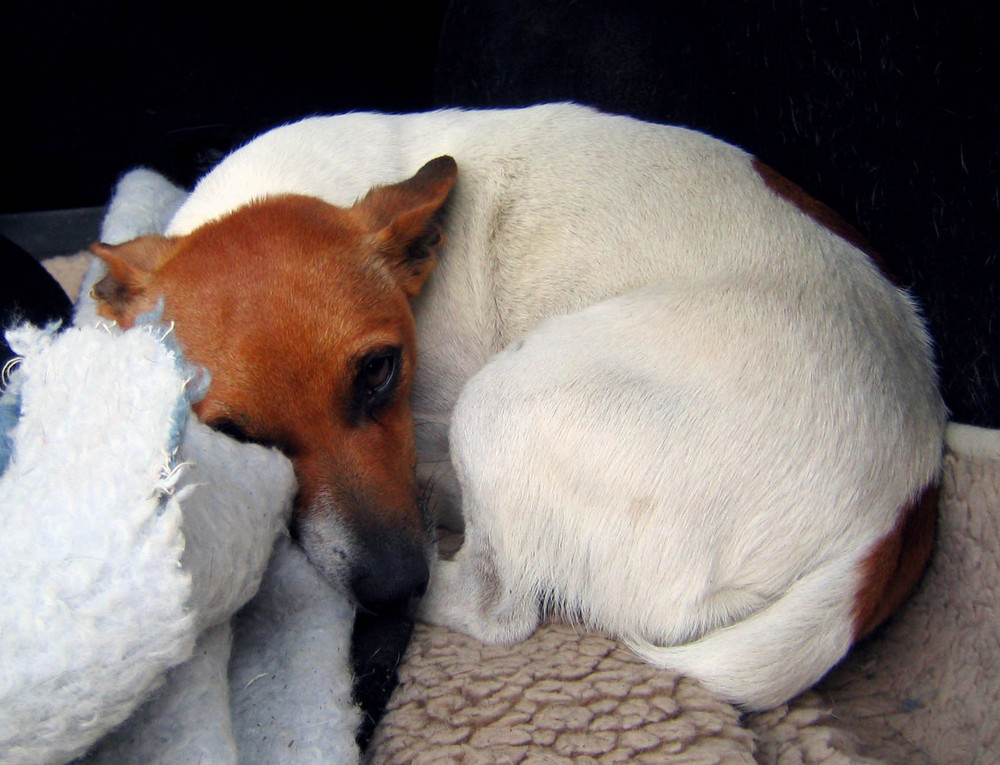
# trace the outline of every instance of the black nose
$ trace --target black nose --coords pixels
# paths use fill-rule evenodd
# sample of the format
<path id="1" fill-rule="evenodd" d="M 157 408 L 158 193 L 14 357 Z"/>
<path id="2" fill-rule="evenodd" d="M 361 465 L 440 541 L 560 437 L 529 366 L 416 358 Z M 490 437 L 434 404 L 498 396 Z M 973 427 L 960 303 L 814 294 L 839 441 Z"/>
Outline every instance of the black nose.
<path id="1" fill-rule="evenodd" d="M 371 613 L 384 614 L 408 610 L 412 598 L 424 595 L 429 577 L 428 553 L 425 545 L 405 535 L 387 532 L 383 529 L 364 534 L 360 539 L 350 582 L 350 587 L 360 606 Z"/>

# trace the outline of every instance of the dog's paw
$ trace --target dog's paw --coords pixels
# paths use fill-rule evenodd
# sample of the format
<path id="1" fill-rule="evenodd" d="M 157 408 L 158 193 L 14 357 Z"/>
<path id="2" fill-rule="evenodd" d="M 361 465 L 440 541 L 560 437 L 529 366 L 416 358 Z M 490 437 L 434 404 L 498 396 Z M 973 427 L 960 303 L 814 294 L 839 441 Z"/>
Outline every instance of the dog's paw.
<path id="1" fill-rule="evenodd" d="M 534 631 L 538 623 L 538 606 L 534 599 L 521 597 L 519 593 L 501 587 L 499 581 L 481 581 L 471 570 L 475 569 L 459 557 L 454 561 L 438 560 L 432 568 L 427 593 L 419 605 L 416 618 L 423 622 L 447 627 L 471 636 L 485 643 L 509 645 L 523 640 Z"/>
<path id="2" fill-rule="evenodd" d="M 473 584 L 462 580 L 459 564 L 453 561 L 437 560 L 432 566 L 426 594 L 421 600 L 417 610 L 416 618 L 426 623 L 448 627 L 475 636 L 471 611 L 476 609 L 466 592 Z"/>

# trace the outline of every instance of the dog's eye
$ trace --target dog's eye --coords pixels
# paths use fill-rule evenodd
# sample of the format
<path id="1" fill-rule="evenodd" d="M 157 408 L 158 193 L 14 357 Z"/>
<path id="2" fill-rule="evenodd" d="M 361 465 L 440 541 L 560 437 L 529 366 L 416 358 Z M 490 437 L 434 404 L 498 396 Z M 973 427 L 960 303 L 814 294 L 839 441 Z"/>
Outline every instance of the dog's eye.
<path id="1" fill-rule="evenodd" d="M 210 427 L 219 432 L 235 440 L 245 443 L 250 443 L 254 441 L 241 426 L 229 419 L 223 419 L 211 423 Z"/>
<path id="2" fill-rule="evenodd" d="M 387 385 L 393 375 L 395 363 L 393 356 L 389 355 L 381 355 L 367 360 L 363 371 L 366 389 L 371 392 L 375 392 Z"/>
<path id="3" fill-rule="evenodd" d="M 268 448 L 276 448 L 291 459 L 298 451 L 292 441 L 276 437 L 258 436 L 252 435 L 242 426 L 231 419 L 224 418 L 212 422 L 209 424 L 212 429 L 242 443 L 254 444 Z"/>
<path id="4" fill-rule="evenodd" d="M 366 413 L 371 414 L 390 399 L 398 381 L 401 353 L 399 348 L 387 348 L 369 354 L 361 360 L 356 380 L 356 392 L 362 408 Z"/>

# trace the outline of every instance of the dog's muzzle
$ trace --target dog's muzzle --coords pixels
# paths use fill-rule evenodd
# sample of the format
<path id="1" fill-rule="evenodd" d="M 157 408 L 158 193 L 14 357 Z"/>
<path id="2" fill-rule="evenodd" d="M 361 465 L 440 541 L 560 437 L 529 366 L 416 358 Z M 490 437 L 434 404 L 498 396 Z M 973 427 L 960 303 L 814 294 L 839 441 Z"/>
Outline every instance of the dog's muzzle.
<path id="1" fill-rule="evenodd" d="M 290 530 L 293 538 L 302 546 L 310 560 L 331 583 L 350 592 L 358 606 L 369 613 L 386 614 L 408 610 L 413 599 L 423 595 L 428 584 L 430 557 L 434 551 L 428 532 L 385 523 L 365 513 L 356 514 L 352 521 L 346 521 L 329 498 L 321 498 L 312 512 L 293 514 Z"/>
<path id="2" fill-rule="evenodd" d="M 383 614 L 407 610 L 413 599 L 421 597 L 426 590 L 429 576 L 429 548 L 424 540 L 415 540 L 397 531 L 372 526 L 356 537 L 355 557 L 352 563 L 349 586 L 360 607 L 372 613 Z"/>

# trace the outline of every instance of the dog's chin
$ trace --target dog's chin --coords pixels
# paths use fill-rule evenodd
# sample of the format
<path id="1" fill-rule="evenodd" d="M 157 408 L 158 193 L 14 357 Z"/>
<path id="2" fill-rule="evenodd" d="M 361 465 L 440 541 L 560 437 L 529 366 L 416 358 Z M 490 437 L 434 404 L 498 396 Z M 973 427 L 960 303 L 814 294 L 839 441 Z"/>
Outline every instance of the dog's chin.
<path id="1" fill-rule="evenodd" d="M 325 513 L 323 521 L 293 522 L 292 533 L 294 538 L 302 548 L 310 562 L 334 588 L 343 593 L 353 604 L 356 600 L 350 586 L 355 545 L 345 525 L 333 513 Z"/>
<path id="2" fill-rule="evenodd" d="M 417 600 L 424 594 L 429 578 L 430 564 L 436 554 L 429 534 L 425 532 L 415 535 L 370 519 L 365 523 L 351 523 L 344 520 L 335 501 L 328 496 L 321 496 L 293 520 L 291 534 L 303 549 L 312 565 L 337 589 L 345 594 L 357 608 L 375 614 L 385 615 L 411 612 Z"/>

